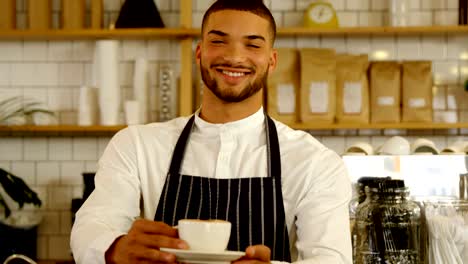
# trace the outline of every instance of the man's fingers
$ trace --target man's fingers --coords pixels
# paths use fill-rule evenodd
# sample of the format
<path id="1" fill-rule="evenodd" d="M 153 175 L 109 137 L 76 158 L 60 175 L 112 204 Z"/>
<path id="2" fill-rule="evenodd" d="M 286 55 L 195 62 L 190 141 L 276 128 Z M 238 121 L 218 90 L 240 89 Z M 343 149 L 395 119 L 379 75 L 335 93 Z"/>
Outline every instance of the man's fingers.
<path id="1" fill-rule="evenodd" d="M 133 226 L 135 229 L 142 233 L 153 234 L 159 234 L 172 237 L 178 237 L 178 233 L 176 229 L 162 222 L 157 222 L 149 220 L 143 219 L 139 219 L 135 221 L 134 220 Z"/>
<path id="2" fill-rule="evenodd" d="M 180 239 L 169 237 L 162 235 L 143 235 L 138 238 L 139 240 L 138 242 L 146 246 L 154 249 L 158 249 L 162 247 L 165 248 L 188 249 L 188 246 L 186 242 Z"/>
<path id="3" fill-rule="evenodd" d="M 270 261 L 270 256 L 271 252 L 269 248 L 263 245 L 256 245 L 252 246 L 249 246 L 246 250 L 246 257 L 250 259 L 253 259 L 267 262 Z"/>
<path id="4" fill-rule="evenodd" d="M 164 252 L 154 249 L 153 250 L 149 249 L 151 250 L 146 250 L 142 257 L 143 260 L 149 261 L 149 263 L 154 263 L 155 261 L 159 263 L 175 263 L 176 259 L 176 257 L 172 254 Z"/>

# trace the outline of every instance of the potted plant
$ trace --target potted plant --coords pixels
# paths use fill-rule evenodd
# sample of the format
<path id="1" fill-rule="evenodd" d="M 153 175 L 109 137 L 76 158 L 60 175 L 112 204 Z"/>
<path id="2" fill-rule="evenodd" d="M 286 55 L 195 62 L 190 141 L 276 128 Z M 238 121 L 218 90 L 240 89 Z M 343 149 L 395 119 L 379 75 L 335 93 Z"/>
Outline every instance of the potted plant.
<path id="1" fill-rule="evenodd" d="M 0 101 L 0 125 L 23 124 L 27 124 L 34 123 L 33 117 L 37 114 L 44 114 L 48 116 L 54 116 L 53 112 L 46 109 L 40 107 L 41 103 L 29 98 L 24 98 L 21 96 L 16 96 L 14 97 L 8 98 Z"/>
<path id="2" fill-rule="evenodd" d="M 38 207 L 42 206 L 41 205 L 41 201 L 38 196 L 37 193 L 30 189 L 24 181 L 20 178 L 5 170 L 0 168 L 0 184 L 4 191 L 5 192 L 0 192 L 0 211 L 4 211 L 2 216 L 0 216 L 0 219 L 6 219 L 10 217 L 12 210 L 9 206 L 6 199 L 2 194 L 6 194 L 18 205 L 18 209 L 22 209 L 25 204 L 32 204 Z"/>
<path id="3" fill-rule="evenodd" d="M 0 246 L 0 264 L 11 255 L 16 254 L 22 254 L 36 260 L 37 252 L 37 229 L 42 217 L 38 210 L 32 210 L 23 208 L 25 204 L 31 204 L 35 207 L 41 207 L 41 201 L 36 192 L 30 189 L 26 183 L 20 178 L 5 170 L 0 168 Z"/>

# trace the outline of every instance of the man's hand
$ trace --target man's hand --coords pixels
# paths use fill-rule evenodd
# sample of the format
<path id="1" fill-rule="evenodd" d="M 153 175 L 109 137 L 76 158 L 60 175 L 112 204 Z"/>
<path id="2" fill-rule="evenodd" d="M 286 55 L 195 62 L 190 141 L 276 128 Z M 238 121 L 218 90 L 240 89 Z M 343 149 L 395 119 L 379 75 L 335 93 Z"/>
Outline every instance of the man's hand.
<path id="1" fill-rule="evenodd" d="M 249 246 L 246 250 L 246 255 L 240 259 L 232 263 L 235 264 L 261 264 L 270 263 L 270 258 L 271 252 L 269 248 L 263 245 L 256 245 L 252 246 Z"/>
<path id="2" fill-rule="evenodd" d="M 180 249 L 187 249 L 188 245 L 184 241 L 179 239 L 177 230 L 164 223 L 140 219 L 135 221 L 132 226 L 127 235 L 122 236 L 116 239 L 105 254 L 106 263 L 111 264 L 123 264 L 146 263 L 176 263 L 176 257 L 172 254 L 159 251 L 161 247 Z"/>

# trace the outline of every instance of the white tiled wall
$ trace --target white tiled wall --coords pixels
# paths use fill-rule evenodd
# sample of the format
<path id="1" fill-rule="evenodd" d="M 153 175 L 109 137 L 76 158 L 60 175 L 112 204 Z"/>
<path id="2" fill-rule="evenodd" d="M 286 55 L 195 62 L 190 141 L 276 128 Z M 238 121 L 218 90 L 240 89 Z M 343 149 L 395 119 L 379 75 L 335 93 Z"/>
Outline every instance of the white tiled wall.
<path id="1" fill-rule="evenodd" d="M 20 176 L 37 191 L 43 202 L 44 220 L 39 229 L 38 251 L 40 259 L 71 259 L 68 247 L 71 221 L 70 207 L 72 199 L 82 196 L 82 185 L 81 172 L 95 170 L 97 160 L 101 155 L 110 138 L 106 137 L 2 137 L 0 141 L 0 166 Z M 94 43 L 90 41 L 0 41 L 0 99 L 15 95 L 26 95 L 36 98 L 52 109 L 60 112 L 59 123 L 76 124 L 76 112 L 79 86 L 91 83 L 91 65 Z M 468 96 L 462 92 L 460 85 L 468 76 L 468 36 L 447 34 L 431 36 L 410 35 L 406 36 L 356 36 L 279 38 L 276 45 L 286 47 L 331 47 L 341 52 L 368 53 L 372 59 L 407 60 L 430 59 L 434 61 L 434 75 L 437 86 L 435 95 L 436 109 L 442 112 L 450 111 L 458 115 L 459 121 L 468 122 Z M 152 97 L 154 103 L 158 84 L 157 70 L 161 62 L 178 63 L 180 56 L 178 41 L 160 39 L 144 41 L 121 41 L 120 80 L 125 98 L 131 94 L 134 58 L 144 55 L 150 62 Z M 314 136 L 341 155 L 348 146 L 357 141 L 371 142 L 375 146 L 381 145 L 390 135 L 405 135 L 410 141 L 422 135 L 436 142 L 437 147 L 442 148 L 459 139 L 466 139 L 467 130 L 433 131 L 378 130 L 313 131 Z M 337 10 L 342 26 L 379 26 L 386 24 L 388 0 L 329 0 Z M 456 24 L 458 0 L 411 0 L 411 10 L 429 24 Z M 280 26 L 299 26 L 302 22 L 303 11 L 312 0 L 266 0 Z M 179 0 L 155 0 L 167 26 L 177 26 L 179 19 Z M 105 0 L 105 21 L 108 26 L 117 17 L 122 0 Z M 194 0 L 193 26 L 199 27 L 204 11 L 215 0 Z M 25 27 L 26 15 L 25 0 L 18 0 L 18 24 L 21 29 Z M 59 19 L 60 1 L 54 0 L 54 20 L 57 28 Z M 153 105 L 151 109 L 153 120 L 158 109 Z"/>

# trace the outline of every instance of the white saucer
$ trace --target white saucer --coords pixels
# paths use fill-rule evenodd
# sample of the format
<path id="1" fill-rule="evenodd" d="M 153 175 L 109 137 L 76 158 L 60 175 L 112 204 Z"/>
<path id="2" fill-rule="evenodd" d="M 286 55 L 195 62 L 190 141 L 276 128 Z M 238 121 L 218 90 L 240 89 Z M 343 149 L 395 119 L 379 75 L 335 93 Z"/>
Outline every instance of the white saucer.
<path id="1" fill-rule="evenodd" d="M 160 248 L 161 251 L 170 253 L 174 254 L 179 262 L 194 264 L 221 264 L 230 263 L 235 260 L 240 258 L 245 255 L 245 252 L 239 251 L 234 251 L 212 252 L 206 252 L 191 250 L 183 250 L 168 248 Z"/>

